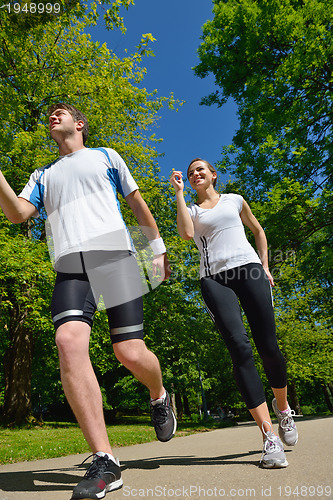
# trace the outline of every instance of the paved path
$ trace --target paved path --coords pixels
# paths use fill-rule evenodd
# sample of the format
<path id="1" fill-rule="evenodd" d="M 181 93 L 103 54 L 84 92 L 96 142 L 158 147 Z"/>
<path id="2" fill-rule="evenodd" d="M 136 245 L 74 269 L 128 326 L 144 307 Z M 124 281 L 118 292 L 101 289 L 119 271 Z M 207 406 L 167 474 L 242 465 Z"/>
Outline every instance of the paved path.
<path id="1" fill-rule="evenodd" d="M 333 416 L 321 419 L 297 420 L 300 437 L 297 447 L 287 449 L 288 468 L 272 470 L 260 469 L 258 465 L 261 455 L 259 430 L 251 423 L 173 439 L 167 443 L 155 442 L 116 449 L 116 454 L 120 459 L 123 472 L 124 487 L 120 490 L 106 494 L 106 500 L 143 499 L 157 498 L 168 499 L 245 498 L 268 499 L 333 499 Z M 86 466 L 80 466 L 81 461 L 89 455 L 77 455 L 68 457 L 0 466 L 0 500 L 69 500 L 73 486 L 78 482 L 84 473 Z"/>

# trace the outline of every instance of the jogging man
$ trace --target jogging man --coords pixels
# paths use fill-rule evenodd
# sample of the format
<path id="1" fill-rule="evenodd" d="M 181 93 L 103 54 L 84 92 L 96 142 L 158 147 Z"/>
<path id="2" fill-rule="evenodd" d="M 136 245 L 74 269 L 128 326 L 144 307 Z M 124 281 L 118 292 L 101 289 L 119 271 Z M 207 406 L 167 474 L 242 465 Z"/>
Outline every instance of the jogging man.
<path id="1" fill-rule="evenodd" d="M 88 124 L 86 116 L 70 104 L 58 103 L 48 110 L 50 135 L 59 146 L 59 157 L 49 165 L 35 170 L 20 195 L 16 195 L 0 171 L 0 205 L 8 219 L 15 224 L 36 216 L 44 206 L 50 224 L 53 242 L 54 266 L 57 273 L 51 308 L 52 316 L 56 331 L 56 343 L 59 354 L 61 379 L 65 394 L 94 456 L 93 461 L 82 481 L 74 488 L 72 499 L 102 499 L 107 492 L 120 488 L 123 484 L 118 460 L 114 458 L 104 422 L 101 392 L 89 358 L 89 340 L 94 314 L 102 296 L 108 317 L 111 339 L 116 357 L 141 382 L 150 390 L 152 417 L 157 437 L 161 441 L 168 441 L 175 433 L 176 421 L 170 405 L 170 398 L 164 388 L 158 359 L 146 346 L 143 340 L 143 314 L 141 277 L 133 252 L 133 246 L 119 208 L 117 192 L 124 197 L 148 239 L 153 252 L 153 271 L 162 274 L 165 280 L 169 275 L 166 250 L 154 219 L 125 163 L 115 150 L 108 148 L 87 148 Z"/>

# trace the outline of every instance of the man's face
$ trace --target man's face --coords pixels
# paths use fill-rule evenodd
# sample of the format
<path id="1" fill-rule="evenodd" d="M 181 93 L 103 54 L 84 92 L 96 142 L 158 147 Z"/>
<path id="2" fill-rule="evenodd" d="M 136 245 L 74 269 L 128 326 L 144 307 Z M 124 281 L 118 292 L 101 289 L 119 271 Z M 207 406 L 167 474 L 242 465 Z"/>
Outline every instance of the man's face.
<path id="1" fill-rule="evenodd" d="M 58 142 L 67 137 L 74 134 L 77 130 L 77 122 L 74 122 L 72 115 L 65 109 L 58 108 L 49 117 L 49 128 L 51 137 L 57 142 Z"/>

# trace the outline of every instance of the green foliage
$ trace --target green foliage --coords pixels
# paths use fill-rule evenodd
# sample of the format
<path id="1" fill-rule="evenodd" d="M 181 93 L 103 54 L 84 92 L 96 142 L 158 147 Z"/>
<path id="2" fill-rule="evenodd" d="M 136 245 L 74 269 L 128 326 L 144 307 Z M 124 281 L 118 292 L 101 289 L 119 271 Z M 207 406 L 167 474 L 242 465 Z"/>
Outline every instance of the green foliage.
<path id="1" fill-rule="evenodd" d="M 0 455 L 0 464 L 11 463 L 28 460 L 44 459 L 81 453 L 88 453 L 90 450 L 79 427 L 75 424 L 55 424 L 51 422 L 40 427 L 30 428 L 10 429 L 0 429 L 0 433 L 2 445 Z M 153 427 L 145 422 L 141 423 L 140 422 L 136 425 L 126 425 L 108 426 L 107 431 L 115 446 L 119 447 L 153 441 L 156 437 Z"/>
<path id="2" fill-rule="evenodd" d="M 318 380 L 325 383 L 331 383 L 333 371 L 332 360 L 333 340 L 331 318 L 327 311 L 327 302 L 324 296 L 322 287 L 315 278 L 312 282 L 307 281 L 302 273 L 302 262 L 296 264 L 289 261 L 284 263 L 280 270 L 280 276 L 279 283 L 274 295 L 277 312 L 276 316 L 280 342 L 288 362 L 288 369 L 290 377 L 297 382 L 304 383 Z"/>
<path id="3" fill-rule="evenodd" d="M 131 166 L 152 167 L 157 154 L 149 144 L 155 140 L 151 135 L 146 139 L 145 134 L 154 124 L 157 118 L 157 112 L 167 100 L 172 106 L 175 99 L 158 98 L 155 92 L 151 93 L 136 86 L 144 77 L 145 69 L 140 67 L 142 47 L 146 47 L 150 36 L 145 34 L 138 52 L 121 60 L 104 44 L 94 43 L 84 31 L 87 23 L 72 16 L 70 24 L 64 26 L 62 18 L 54 18 L 53 23 L 33 27 L 27 32 L 20 32 L 2 10 L 0 19 L 2 30 L 2 39 L 4 43 L 3 56 L 0 62 L 1 88 L 1 97 L 4 108 L 1 121 L 2 136 L 0 142 L 2 154 L 1 161 L 5 174 L 14 170 L 16 174 L 12 181 L 16 190 L 22 189 L 32 165 L 43 165 L 53 159 L 56 149 L 49 139 L 46 127 L 46 110 L 50 104 L 61 100 L 70 102 L 86 112 L 90 126 L 90 134 L 89 147 L 106 143 L 120 152 Z"/>
<path id="4" fill-rule="evenodd" d="M 2 332 L 1 339 L 1 353 L 10 345 L 10 329 L 14 326 L 12 322 L 22 323 L 22 326 L 34 332 L 35 341 L 40 334 L 44 339 L 47 343 L 47 337 L 52 329 L 52 324 L 48 313 L 52 287 L 54 279 L 54 273 L 47 257 L 47 252 L 44 244 L 38 241 L 34 241 L 21 235 L 11 237 L 9 229 L 0 229 L 0 286 L 1 308 L 0 327 Z"/>
<path id="5" fill-rule="evenodd" d="M 220 90 L 203 99 L 203 103 L 222 105 L 231 96 L 238 105 L 240 127 L 234 138 L 232 147 L 225 148 L 225 156 L 220 165 L 232 171 L 249 189 L 265 200 L 266 193 L 283 179 L 295 180 L 306 186 L 312 186 L 311 199 L 316 201 L 316 206 L 310 213 L 311 226 L 317 230 L 332 222 L 332 125 L 330 112 L 332 104 L 332 72 L 333 68 L 331 19 L 333 5 L 332 1 L 316 0 L 297 1 L 289 0 L 230 0 L 214 2 L 214 19 L 206 23 L 203 29 L 203 42 L 199 49 L 200 62 L 195 69 L 197 76 L 204 77 L 211 71 Z"/>
<path id="6" fill-rule="evenodd" d="M 16 391 L 15 378 L 14 372 L 23 379 L 27 377 L 25 392 L 21 386 L 21 393 L 26 392 L 24 399 L 30 408 L 29 392 L 30 388 L 31 368 L 30 357 L 34 348 L 37 356 L 36 370 L 34 370 L 34 377 L 40 369 L 41 373 L 36 388 L 39 392 L 43 386 L 49 391 L 51 390 L 50 379 L 54 365 L 51 354 L 54 342 L 50 343 L 50 334 L 53 341 L 53 327 L 49 313 L 49 306 L 54 275 L 52 268 L 48 259 L 46 245 L 42 242 L 28 238 L 21 234 L 12 235 L 9 227 L 2 227 L 0 231 L 0 289 L 1 305 L 0 328 L 2 333 L 0 343 L 0 356 L 3 361 L 4 371 L 0 375 L 1 387 L 6 387 L 6 391 L 3 391 L 4 402 L 8 405 L 9 395 Z M 16 366 L 20 367 L 19 371 L 11 367 L 15 357 L 19 357 L 19 364 L 16 360 Z M 37 357 L 44 350 L 45 361 Z M 21 356 L 26 356 L 28 360 L 26 364 Z M 17 338 L 22 337 L 22 344 Z M 22 347 L 26 340 L 26 348 Z M 17 412 L 17 419 L 21 418 Z M 17 400 L 21 399 L 17 395 Z"/>
<path id="7" fill-rule="evenodd" d="M 5 324 L 10 322 L 11 312 L 16 305 L 28 312 L 26 320 L 30 327 L 36 329 L 48 327 L 48 323 L 43 316 L 48 306 L 48 302 L 50 298 L 50 292 L 54 278 L 54 273 L 49 262 L 45 246 L 42 242 L 32 240 L 21 235 L 11 236 L 9 229 L 4 228 L 0 230 L 0 286 L 2 314 L 1 319 L 5 328 Z"/>

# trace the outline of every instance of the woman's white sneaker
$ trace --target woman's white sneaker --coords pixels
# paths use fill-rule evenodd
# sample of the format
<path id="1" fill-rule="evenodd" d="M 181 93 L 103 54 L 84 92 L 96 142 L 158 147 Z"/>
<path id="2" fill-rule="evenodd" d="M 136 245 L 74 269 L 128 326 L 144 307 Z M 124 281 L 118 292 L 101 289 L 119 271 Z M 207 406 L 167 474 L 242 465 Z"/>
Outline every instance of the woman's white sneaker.
<path id="1" fill-rule="evenodd" d="M 279 437 L 273 433 L 272 429 L 266 433 L 262 424 L 262 429 L 265 436 L 263 450 L 260 462 L 264 468 L 284 468 L 288 466 L 288 462 L 285 455 L 283 445 Z M 263 423 L 269 423 L 265 422 Z"/>
<path id="2" fill-rule="evenodd" d="M 297 444 L 298 438 L 298 433 L 296 425 L 293 418 L 296 415 L 294 410 L 291 410 L 289 406 L 287 410 L 282 412 L 278 409 L 277 403 L 275 397 L 272 402 L 272 407 L 275 414 L 278 420 L 279 430 L 279 436 L 284 444 L 287 446 L 293 446 Z"/>

